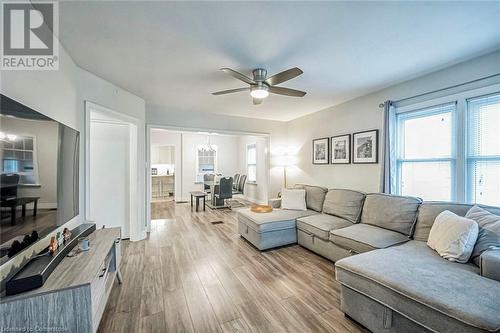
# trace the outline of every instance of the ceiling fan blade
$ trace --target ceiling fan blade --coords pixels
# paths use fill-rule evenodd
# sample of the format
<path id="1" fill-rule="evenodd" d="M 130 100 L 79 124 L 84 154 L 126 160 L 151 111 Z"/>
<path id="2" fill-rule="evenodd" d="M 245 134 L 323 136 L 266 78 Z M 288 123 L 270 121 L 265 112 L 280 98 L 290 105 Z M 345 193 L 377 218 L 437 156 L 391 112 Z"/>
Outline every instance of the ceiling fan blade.
<path id="1" fill-rule="evenodd" d="M 264 99 L 261 99 L 253 98 L 253 104 L 256 105 L 262 104 L 263 100 Z"/>
<path id="2" fill-rule="evenodd" d="M 296 67 L 284 71 L 274 75 L 266 79 L 265 82 L 271 86 L 279 84 L 294 78 L 304 73 L 303 72 L 302 70 Z"/>
<path id="3" fill-rule="evenodd" d="M 212 95 L 220 95 L 232 93 L 244 91 L 246 91 L 250 90 L 250 87 L 247 87 L 243 88 L 239 88 L 227 90 L 215 92 L 212 93 Z"/>
<path id="4" fill-rule="evenodd" d="M 307 94 L 305 92 L 293 89 L 280 87 L 272 86 L 273 87 L 269 87 L 269 92 L 271 93 L 289 96 L 298 97 L 302 97 Z"/>
<path id="5" fill-rule="evenodd" d="M 248 84 L 254 85 L 256 82 L 250 78 L 240 73 L 229 68 L 221 68 L 221 70 L 235 78 L 240 80 Z"/>

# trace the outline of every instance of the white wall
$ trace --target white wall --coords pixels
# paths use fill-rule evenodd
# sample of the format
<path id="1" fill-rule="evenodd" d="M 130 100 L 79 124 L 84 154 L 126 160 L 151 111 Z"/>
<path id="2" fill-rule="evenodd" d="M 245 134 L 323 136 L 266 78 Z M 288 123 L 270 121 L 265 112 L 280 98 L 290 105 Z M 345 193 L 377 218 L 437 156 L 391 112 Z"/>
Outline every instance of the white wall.
<path id="1" fill-rule="evenodd" d="M 358 164 L 340 165 L 312 165 L 312 139 L 344 134 L 373 129 L 382 129 L 383 121 L 383 111 L 377 106 L 385 100 L 396 100 L 409 97 L 466 82 L 491 75 L 500 72 L 500 51 L 468 61 L 428 75 L 408 81 L 318 112 L 288 122 L 288 145 L 295 147 L 298 151 L 296 158 L 296 166 L 288 169 L 289 184 L 301 182 L 339 188 L 348 188 L 371 192 L 379 191 L 380 164 L 362 165 Z M 478 87 L 495 82 L 491 80 L 477 83 L 471 86 Z M 496 82 L 500 81 L 497 77 Z"/>
<path id="2" fill-rule="evenodd" d="M 139 157 L 141 164 L 145 165 L 144 145 L 145 131 L 144 133 L 145 107 L 145 101 L 104 80 L 77 67 L 62 45 L 59 44 L 59 71 L 1 71 L 1 93 L 80 132 L 80 189 L 79 200 L 80 214 L 53 232 L 62 231 L 63 227 L 73 228 L 82 222 L 85 202 L 84 169 L 85 161 L 84 156 L 84 100 L 90 100 L 119 112 L 136 117 L 140 120 L 139 144 L 141 148 Z M 10 276 L 32 256 L 46 247 L 50 239 L 51 234 L 18 255 L 14 258 L 0 267 L 0 278 L 3 288 L 6 278 Z M 139 189 L 141 201 L 145 203 L 145 170 L 141 169 L 139 179 Z M 145 218 L 137 229 L 145 230 Z M 145 216 L 144 205 L 140 205 L 142 212 L 141 216 Z"/>
<path id="3" fill-rule="evenodd" d="M 257 152 L 257 179 L 255 183 L 247 183 L 244 190 L 244 198 L 252 202 L 263 204 L 268 203 L 269 164 L 267 150 L 268 152 L 268 138 L 264 136 L 241 136 L 239 139 L 239 146 L 238 150 L 239 160 L 239 168 L 238 172 L 240 175 L 247 174 L 247 146 L 251 144 L 256 144 Z"/>

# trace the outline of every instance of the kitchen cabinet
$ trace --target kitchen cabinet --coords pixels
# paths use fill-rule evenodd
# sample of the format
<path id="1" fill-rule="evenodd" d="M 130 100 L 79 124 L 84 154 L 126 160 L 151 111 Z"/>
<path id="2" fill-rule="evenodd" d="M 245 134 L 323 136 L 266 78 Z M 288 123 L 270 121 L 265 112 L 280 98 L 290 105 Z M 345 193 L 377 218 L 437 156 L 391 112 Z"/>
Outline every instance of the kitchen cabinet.
<path id="1" fill-rule="evenodd" d="M 151 149 L 151 164 L 174 164 L 175 162 L 174 152 L 175 150 L 173 146 L 152 146 Z"/>

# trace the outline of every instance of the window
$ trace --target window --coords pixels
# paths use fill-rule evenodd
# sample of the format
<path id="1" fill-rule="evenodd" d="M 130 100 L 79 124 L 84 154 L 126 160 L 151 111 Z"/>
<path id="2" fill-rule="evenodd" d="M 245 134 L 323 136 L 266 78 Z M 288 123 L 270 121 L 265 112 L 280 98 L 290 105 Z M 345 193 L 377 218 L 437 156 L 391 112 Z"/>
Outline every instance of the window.
<path id="1" fill-rule="evenodd" d="M 467 163 L 468 197 L 468 201 L 489 205 L 500 206 L 500 94 L 483 97 L 475 98 L 467 100 L 468 127 L 467 134 L 468 139 L 467 152 Z"/>
<path id="2" fill-rule="evenodd" d="M 31 136 L 22 136 L 11 134 L 6 134 L 2 132 L 0 135 L 0 145 L 2 160 L 0 172 L 3 173 L 16 173 L 20 175 L 20 184 L 38 184 L 38 176 L 36 168 L 35 170 L 36 163 L 34 163 L 34 156 L 36 155 L 35 146 L 35 138 Z"/>
<path id="3" fill-rule="evenodd" d="M 217 162 L 217 145 L 204 145 L 197 148 L 197 167 L 196 182 L 203 182 L 203 175 L 208 174 L 215 173 Z"/>
<path id="4" fill-rule="evenodd" d="M 399 194 L 404 195 L 417 196 L 427 200 L 449 201 L 454 200 L 454 167 L 456 162 L 454 154 L 453 132 L 456 103 L 451 103 L 404 113 L 397 114 L 397 145 L 396 149 L 397 155 L 397 187 Z"/>
<path id="5" fill-rule="evenodd" d="M 257 149 L 256 144 L 251 144 L 247 145 L 247 178 L 249 182 L 256 182 L 257 180 L 256 176 L 257 170 Z"/>

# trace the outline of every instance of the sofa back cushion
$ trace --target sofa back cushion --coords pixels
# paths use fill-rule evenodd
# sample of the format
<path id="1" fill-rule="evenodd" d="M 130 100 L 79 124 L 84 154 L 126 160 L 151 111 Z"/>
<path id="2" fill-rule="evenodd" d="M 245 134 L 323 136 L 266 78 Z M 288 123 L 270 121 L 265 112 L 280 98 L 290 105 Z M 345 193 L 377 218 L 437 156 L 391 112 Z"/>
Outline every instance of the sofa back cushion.
<path id="1" fill-rule="evenodd" d="M 423 241 L 427 242 L 429 235 L 431 229 L 435 219 L 440 213 L 446 210 L 450 211 L 460 216 L 465 216 L 472 206 L 468 204 L 463 204 L 444 202 L 435 202 L 429 201 L 423 203 L 419 208 L 417 219 L 414 229 L 413 236 L 415 240 Z M 500 207 L 479 206 L 496 215 L 500 215 Z"/>
<path id="2" fill-rule="evenodd" d="M 427 242 L 431 229 L 436 217 L 441 213 L 446 210 L 447 210 L 459 216 L 463 217 L 472 206 L 465 204 L 458 204 L 446 202 L 425 202 L 419 207 L 416 224 L 414 228 L 413 237 L 416 240 L 423 241 Z"/>
<path id="3" fill-rule="evenodd" d="M 407 236 L 411 235 L 412 229 L 416 219 L 418 208 L 422 202 L 420 198 L 391 195 L 385 194 L 375 193 L 373 194 L 367 194 L 363 206 L 361 218 L 361 223 L 371 224 L 376 226 L 401 233 Z"/>
<path id="4" fill-rule="evenodd" d="M 318 212 L 322 211 L 324 199 L 328 189 L 324 187 L 316 186 L 301 184 L 297 184 L 293 188 L 300 189 L 304 189 L 306 192 L 306 204 L 307 208 Z"/>
<path id="5" fill-rule="evenodd" d="M 323 207 L 323 213 L 332 215 L 343 218 L 353 223 L 359 222 L 359 220 L 366 194 L 358 191 L 343 189 L 330 189 L 326 195 Z"/>

